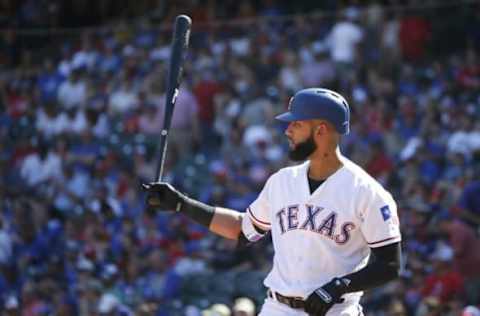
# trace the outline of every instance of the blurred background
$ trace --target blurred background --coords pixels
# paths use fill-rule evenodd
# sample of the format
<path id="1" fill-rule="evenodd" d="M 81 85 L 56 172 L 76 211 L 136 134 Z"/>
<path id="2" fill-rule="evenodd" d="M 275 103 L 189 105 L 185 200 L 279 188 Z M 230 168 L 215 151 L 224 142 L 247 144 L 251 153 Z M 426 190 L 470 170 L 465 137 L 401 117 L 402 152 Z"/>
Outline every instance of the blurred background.
<path id="1" fill-rule="evenodd" d="M 270 269 L 272 249 L 269 239 L 237 251 L 233 243 L 217 237 L 180 215 L 146 213 L 140 184 L 155 179 L 156 149 L 163 118 L 165 81 L 173 21 L 177 14 L 188 14 L 194 19 L 190 47 L 172 125 L 166 165 L 166 179 L 191 196 L 205 202 L 243 211 L 257 196 L 269 174 L 288 164 L 283 129 L 272 118 L 285 109 L 291 95 L 300 88 L 319 86 L 337 90 L 348 99 L 352 112 L 352 132 L 342 140 L 342 150 L 391 191 L 398 203 L 402 228 L 405 268 L 400 279 L 365 295 L 362 302 L 367 315 L 480 316 L 480 56 L 480 2 L 463 0 L 373 1 L 186 0 L 182 1 L 140 0 L 0 0 L 0 306 L 2 315 L 190 315 L 248 316 L 257 313 L 266 293 L 261 282 Z"/>

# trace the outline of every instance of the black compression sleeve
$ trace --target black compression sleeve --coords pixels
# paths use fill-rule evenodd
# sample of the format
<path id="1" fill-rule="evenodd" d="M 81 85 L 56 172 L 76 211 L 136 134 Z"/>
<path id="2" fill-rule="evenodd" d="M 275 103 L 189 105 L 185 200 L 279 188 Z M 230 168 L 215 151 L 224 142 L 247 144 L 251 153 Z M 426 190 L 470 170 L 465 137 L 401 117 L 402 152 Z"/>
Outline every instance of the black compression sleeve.
<path id="1" fill-rule="evenodd" d="M 342 277 L 351 281 L 349 283 L 344 293 L 366 290 L 382 285 L 398 277 L 399 275 L 401 263 L 401 245 L 400 242 L 385 246 L 371 249 L 373 258 L 366 267 L 358 271 Z"/>
<path id="2" fill-rule="evenodd" d="M 190 198 L 185 197 L 182 202 L 181 206 L 180 211 L 187 216 L 205 227 L 209 228 L 211 222 L 213 218 L 215 211 L 215 207 L 211 206 Z"/>

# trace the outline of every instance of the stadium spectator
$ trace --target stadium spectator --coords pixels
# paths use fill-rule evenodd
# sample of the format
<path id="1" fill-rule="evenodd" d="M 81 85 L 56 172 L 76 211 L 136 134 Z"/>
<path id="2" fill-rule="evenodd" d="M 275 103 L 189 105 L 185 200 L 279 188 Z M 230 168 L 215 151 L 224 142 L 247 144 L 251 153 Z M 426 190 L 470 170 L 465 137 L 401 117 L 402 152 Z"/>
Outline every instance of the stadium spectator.
<path id="1" fill-rule="evenodd" d="M 79 107 L 83 108 L 87 97 L 87 85 L 85 81 L 81 78 L 81 70 L 78 68 L 73 68 L 70 73 L 68 80 L 61 83 L 58 89 L 58 96 L 57 96 L 59 104 L 65 109 L 70 109 L 75 107 Z"/>
<path id="2" fill-rule="evenodd" d="M 472 181 L 466 184 L 463 190 L 460 198 L 458 207 L 459 216 L 467 222 L 478 234 L 480 227 L 480 181 L 476 180 L 472 180 Z M 479 177 L 474 177 L 477 179 Z"/>
<path id="3" fill-rule="evenodd" d="M 343 75 L 348 68 L 354 66 L 355 60 L 359 58 L 358 54 L 360 51 L 359 46 L 364 38 L 364 31 L 362 27 L 356 23 L 360 13 L 356 10 L 348 9 L 342 12 L 339 20 L 332 28 L 326 39 L 326 43 L 330 50 L 330 59 L 337 65 L 338 69 L 344 71 L 338 75 Z"/>
<path id="4" fill-rule="evenodd" d="M 255 314 L 255 303 L 250 299 L 246 297 L 241 297 L 236 299 L 232 308 L 233 315 L 231 316 L 254 316 Z"/>
<path id="5" fill-rule="evenodd" d="M 433 268 L 426 279 L 422 291 L 422 296 L 432 298 L 434 297 L 438 299 L 440 303 L 445 304 L 455 298 L 455 296 L 462 295 L 463 284 L 463 280 L 458 270 L 454 270 L 451 265 L 454 254 L 453 253 L 453 249 L 446 245 L 439 244 L 434 253 L 430 256 Z"/>
<path id="6" fill-rule="evenodd" d="M 477 250 L 480 245 L 480 240 L 476 235 L 474 230 L 469 226 L 460 220 L 450 218 L 448 215 L 441 218 L 439 225 L 440 230 L 448 235 L 451 246 L 452 246 L 454 255 L 453 262 L 455 269 L 461 274 L 465 281 L 465 290 L 468 301 L 469 302 L 474 304 L 479 302 L 480 298 L 480 271 L 478 268 L 480 264 L 480 254 Z"/>

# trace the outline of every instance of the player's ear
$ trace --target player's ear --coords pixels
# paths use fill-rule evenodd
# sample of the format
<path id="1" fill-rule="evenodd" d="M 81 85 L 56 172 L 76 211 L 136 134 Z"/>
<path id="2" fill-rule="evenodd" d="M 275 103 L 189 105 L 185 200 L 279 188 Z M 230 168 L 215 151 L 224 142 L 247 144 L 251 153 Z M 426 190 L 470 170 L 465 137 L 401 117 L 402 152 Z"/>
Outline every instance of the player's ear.
<path id="1" fill-rule="evenodd" d="M 328 126 L 323 122 L 319 122 L 321 123 L 316 124 L 313 129 L 314 133 L 314 135 L 323 136 L 327 133 L 328 129 Z"/>

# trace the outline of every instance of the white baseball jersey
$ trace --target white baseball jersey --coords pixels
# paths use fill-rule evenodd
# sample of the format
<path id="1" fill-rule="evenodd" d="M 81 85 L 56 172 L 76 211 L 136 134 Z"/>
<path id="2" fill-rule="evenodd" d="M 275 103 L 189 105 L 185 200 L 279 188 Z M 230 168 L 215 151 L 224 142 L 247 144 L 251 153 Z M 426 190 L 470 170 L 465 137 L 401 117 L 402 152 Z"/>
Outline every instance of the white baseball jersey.
<path id="1" fill-rule="evenodd" d="M 366 265 L 370 255 L 370 248 L 384 246 L 401 240 L 396 204 L 391 195 L 380 184 L 357 165 L 346 158 L 342 158 L 343 166 L 328 178 L 310 195 L 307 173 L 309 166 L 309 161 L 297 166 L 283 168 L 269 178 L 259 196 L 248 208 L 244 221 L 251 221 L 260 228 L 271 231 L 275 255 L 272 269 L 264 282 L 272 290 L 287 296 L 308 297 L 314 290 L 335 278 L 360 270 Z M 363 291 L 344 295 L 347 304 L 358 303 Z"/>

